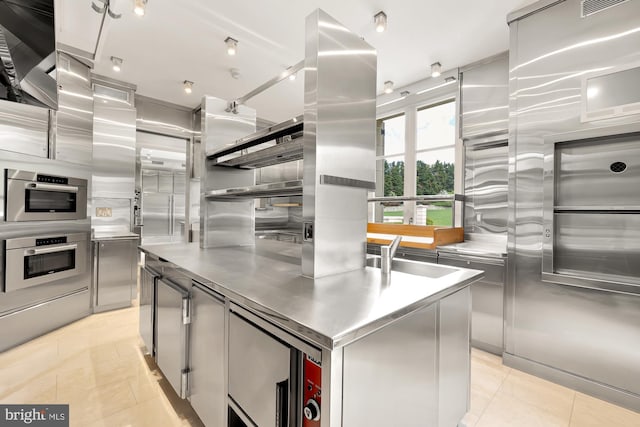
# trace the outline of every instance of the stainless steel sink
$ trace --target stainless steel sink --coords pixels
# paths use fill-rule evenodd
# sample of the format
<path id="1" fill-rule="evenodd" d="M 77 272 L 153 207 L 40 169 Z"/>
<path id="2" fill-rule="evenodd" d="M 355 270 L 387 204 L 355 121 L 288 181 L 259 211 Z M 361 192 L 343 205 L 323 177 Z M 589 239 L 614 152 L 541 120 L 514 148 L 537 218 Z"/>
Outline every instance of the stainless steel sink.
<path id="1" fill-rule="evenodd" d="M 455 268 L 428 263 L 416 261 L 400 259 L 395 258 L 392 262 L 391 267 L 392 272 L 395 271 L 432 278 L 441 278 L 458 270 Z M 381 268 L 381 256 L 368 256 L 366 264 L 368 267 Z"/>

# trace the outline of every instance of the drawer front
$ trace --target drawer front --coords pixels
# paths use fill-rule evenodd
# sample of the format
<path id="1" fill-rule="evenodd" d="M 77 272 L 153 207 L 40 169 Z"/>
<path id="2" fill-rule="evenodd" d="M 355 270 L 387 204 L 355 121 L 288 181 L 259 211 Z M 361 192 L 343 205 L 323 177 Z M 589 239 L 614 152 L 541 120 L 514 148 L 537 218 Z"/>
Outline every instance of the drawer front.
<path id="1" fill-rule="evenodd" d="M 462 256 L 454 256 L 439 254 L 438 259 L 438 264 L 448 265 L 457 267 L 481 270 L 485 271 L 485 277 L 481 280 L 488 283 L 503 285 L 504 284 L 505 272 L 504 263 L 499 264 L 483 262 L 475 258 L 470 257 L 466 258 Z"/>
<path id="2" fill-rule="evenodd" d="M 502 355 L 503 343 L 503 287 L 479 281 L 471 285 L 472 301 L 472 343 L 476 346 Z"/>

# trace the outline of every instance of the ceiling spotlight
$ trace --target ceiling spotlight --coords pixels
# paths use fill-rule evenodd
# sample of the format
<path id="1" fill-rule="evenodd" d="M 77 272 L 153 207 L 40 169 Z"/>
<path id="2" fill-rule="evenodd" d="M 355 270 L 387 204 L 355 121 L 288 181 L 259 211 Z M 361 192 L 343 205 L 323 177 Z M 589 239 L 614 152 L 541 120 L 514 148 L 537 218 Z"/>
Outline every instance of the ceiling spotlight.
<path id="1" fill-rule="evenodd" d="M 387 15 L 382 11 L 381 11 L 374 15 L 374 19 L 375 27 L 376 31 L 380 33 L 385 31 L 387 27 Z"/>
<path id="2" fill-rule="evenodd" d="M 411 92 L 404 90 L 406 91 L 401 91 L 400 94 L 402 97 L 407 97 L 410 93 Z"/>
<path id="3" fill-rule="evenodd" d="M 227 51 L 228 55 L 232 56 L 236 54 L 237 53 L 237 49 L 238 41 L 230 37 L 227 37 L 224 41 L 227 47 Z"/>
<path id="4" fill-rule="evenodd" d="M 451 83 L 457 80 L 456 79 L 454 76 L 449 76 L 444 79 L 445 83 Z"/>
<path id="5" fill-rule="evenodd" d="M 113 71 L 118 72 L 120 72 L 123 61 L 123 59 L 113 56 L 112 55 L 110 59 L 112 63 L 112 67 Z"/>
<path id="6" fill-rule="evenodd" d="M 237 80 L 238 79 L 241 77 L 241 74 L 239 69 L 235 68 L 231 68 L 229 71 L 232 78 Z"/>
<path id="7" fill-rule="evenodd" d="M 134 13 L 138 16 L 144 16 L 147 2 L 149 0 L 134 0 Z"/>
<path id="8" fill-rule="evenodd" d="M 385 94 L 389 94 L 393 92 L 393 87 L 394 83 L 391 81 L 386 81 L 384 84 L 384 92 Z"/>
<path id="9" fill-rule="evenodd" d="M 441 64 L 438 62 L 434 62 L 436 63 L 431 64 L 431 77 L 435 78 L 440 76 L 441 74 Z"/>
<path id="10" fill-rule="evenodd" d="M 194 83 L 190 81 L 186 80 L 183 82 L 184 86 L 184 90 L 186 94 L 191 94 L 192 92 L 192 88 Z"/>

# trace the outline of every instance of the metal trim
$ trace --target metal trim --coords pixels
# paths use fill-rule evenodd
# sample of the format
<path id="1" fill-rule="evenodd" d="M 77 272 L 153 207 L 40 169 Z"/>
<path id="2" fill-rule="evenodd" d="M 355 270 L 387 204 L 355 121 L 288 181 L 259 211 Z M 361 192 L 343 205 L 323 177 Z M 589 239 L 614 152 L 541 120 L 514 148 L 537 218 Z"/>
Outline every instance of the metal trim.
<path id="1" fill-rule="evenodd" d="M 237 105 L 243 104 L 250 99 L 270 88 L 276 84 L 303 69 L 305 61 L 302 60 L 289 68 L 275 77 L 264 83 L 243 96 L 238 98 L 231 102 Z"/>
<path id="2" fill-rule="evenodd" d="M 566 286 L 576 287 L 623 294 L 634 295 L 640 295 L 640 282 L 635 283 L 631 281 L 627 282 L 614 281 L 613 279 L 602 280 L 594 278 L 590 278 L 579 276 L 575 276 L 567 274 L 542 272 L 542 279 L 543 282 Z"/>
<path id="3" fill-rule="evenodd" d="M 540 0 L 532 4 L 516 10 L 511 12 L 507 16 L 507 24 L 510 25 L 514 21 L 522 19 L 530 15 L 538 12 L 545 9 L 553 6 L 556 4 L 561 3 L 566 0 Z"/>
<path id="4" fill-rule="evenodd" d="M 331 185 L 351 187 L 357 188 L 361 188 L 371 190 L 375 190 L 375 182 L 371 181 L 367 181 L 335 176 L 331 175 L 320 175 L 320 185 Z"/>
<path id="5" fill-rule="evenodd" d="M 630 409 L 634 411 L 640 411 L 640 396 L 614 387 L 610 386 L 564 371 L 523 358 L 507 352 L 503 352 L 502 356 L 504 365 L 510 367 L 526 372 L 531 374 L 577 390 L 611 402 Z"/>

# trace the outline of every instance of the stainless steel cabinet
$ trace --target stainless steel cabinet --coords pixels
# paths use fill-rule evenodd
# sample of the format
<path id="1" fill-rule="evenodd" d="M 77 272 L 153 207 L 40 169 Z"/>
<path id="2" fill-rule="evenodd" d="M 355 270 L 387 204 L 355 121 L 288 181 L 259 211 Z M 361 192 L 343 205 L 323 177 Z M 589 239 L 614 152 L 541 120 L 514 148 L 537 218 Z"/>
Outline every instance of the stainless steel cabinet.
<path id="1" fill-rule="evenodd" d="M 135 271 L 137 239 L 108 239 L 94 242 L 94 286 L 95 306 L 94 311 L 100 311 L 124 307 L 131 305 L 132 294 L 136 284 L 136 275 Z"/>
<path id="2" fill-rule="evenodd" d="M 180 397 L 185 398 L 187 394 L 187 347 L 189 316 L 189 296 L 187 290 L 164 278 L 157 279 L 156 300 L 156 355 L 156 363 L 166 378 Z"/>
<path id="3" fill-rule="evenodd" d="M 149 354 L 155 355 L 155 307 L 156 285 L 157 279 L 161 276 L 149 268 L 143 267 L 140 272 L 140 286 L 139 309 L 139 332 Z"/>
<path id="4" fill-rule="evenodd" d="M 223 298 L 199 283 L 193 282 L 191 298 L 190 351 L 190 373 L 189 378 L 190 400 L 191 404 L 205 425 L 220 426 L 224 424 L 226 408 L 226 397 L 224 380 L 225 376 L 225 303 Z"/>
<path id="5" fill-rule="evenodd" d="M 485 271 L 485 277 L 471 285 L 472 303 L 472 326 L 471 341 L 473 346 L 492 353 L 501 355 L 504 347 L 504 291 L 505 269 L 504 260 L 496 258 L 487 258 L 446 253 L 438 253 L 438 264 L 481 270 Z"/>
<path id="6" fill-rule="evenodd" d="M 280 341 L 245 320 L 236 314 L 232 312 L 229 323 L 229 392 L 231 408 L 237 416 L 242 417 L 244 413 L 259 426 L 269 426 L 286 427 L 290 424 L 286 420 L 288 415 L 289 407 L 289 384 L 292 362 L 292 354 L 291 349 Z M 234 408 L 233 404 L 237 404 L 240 408 Z"/>

